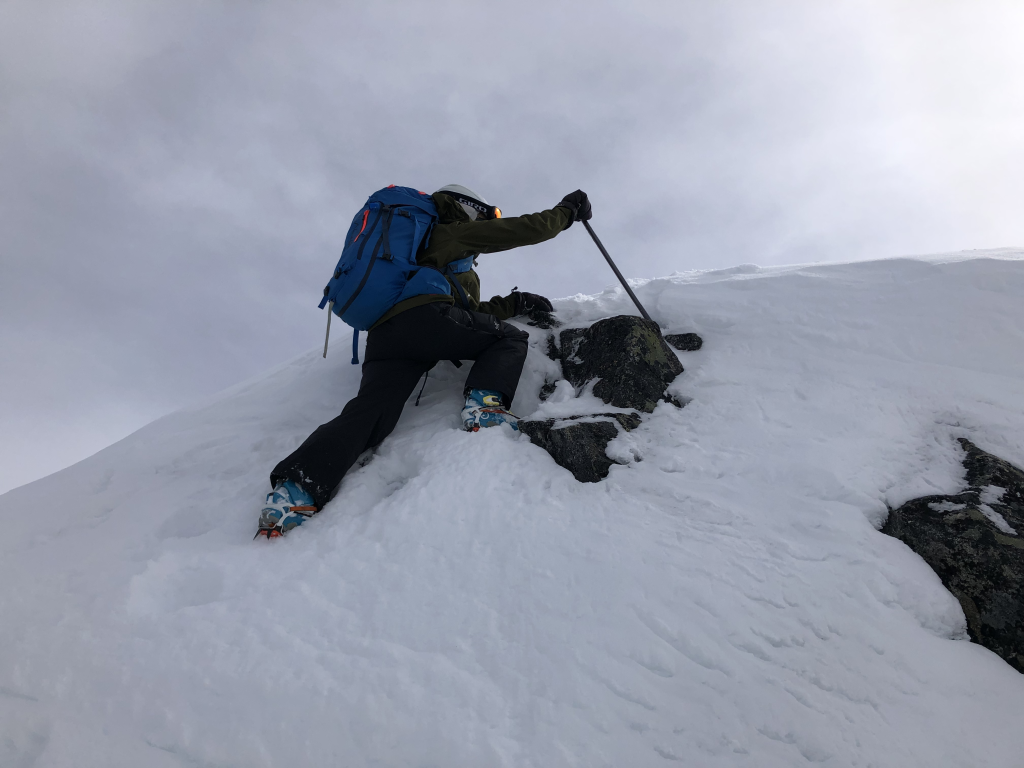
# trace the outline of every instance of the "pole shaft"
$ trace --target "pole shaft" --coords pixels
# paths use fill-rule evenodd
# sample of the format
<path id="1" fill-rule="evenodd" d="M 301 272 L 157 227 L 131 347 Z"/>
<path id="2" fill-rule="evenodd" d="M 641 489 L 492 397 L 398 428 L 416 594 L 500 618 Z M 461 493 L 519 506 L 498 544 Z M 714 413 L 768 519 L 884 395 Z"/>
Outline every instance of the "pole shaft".
<path id="1" fill-rule="evenodd" d="M 639 310 L 644 319 L 654 322 L 642 305 L 604 247 L 588 221 L 584 220 L 583 224 L 627 293 Z"/>
<path id="2" fill-rule="evenodd" d="M 335 302 L 331 301 L 328 306 L 328 317 L 326 333 L 325 338 L 325 342 L 323 354 L 323 358 L 326 358 L 328 349 L 329 340 L 329 336 L 331 321 L 331 317 L 333 313 L 333 307 Z"/>

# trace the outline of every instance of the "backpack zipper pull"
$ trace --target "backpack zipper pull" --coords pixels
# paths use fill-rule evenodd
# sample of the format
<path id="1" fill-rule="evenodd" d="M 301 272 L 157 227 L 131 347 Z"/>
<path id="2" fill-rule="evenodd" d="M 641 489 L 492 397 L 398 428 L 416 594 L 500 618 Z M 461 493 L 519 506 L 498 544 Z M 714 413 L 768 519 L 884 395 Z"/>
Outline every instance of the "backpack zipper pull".
<path id="1" fill-rule="evenodd" d="M 333 300 L 328 303 L 328 317 L 327 326 L 323 356 L 323 358 L 326 358 L 327 354 L 331 321 L 331 317 L 333 313 L 333 308 L 335 301 Z"/>

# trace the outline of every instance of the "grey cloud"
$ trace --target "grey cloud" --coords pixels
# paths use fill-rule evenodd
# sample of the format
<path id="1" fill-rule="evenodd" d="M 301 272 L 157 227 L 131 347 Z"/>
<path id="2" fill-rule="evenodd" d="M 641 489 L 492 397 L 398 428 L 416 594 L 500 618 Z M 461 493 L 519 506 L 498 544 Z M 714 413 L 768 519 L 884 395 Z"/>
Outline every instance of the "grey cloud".
<path id="1" fill-rule="evenodd" d="M 0 11 L 0 219 L 4 274 L 0 289 L 0 339 L 3 343 L 0 426 L 23 434 L 14 474 L 0 474 L 0 490 L 73 458 L 52 448 L 73 431 L 80 455 L 169 410 L 317 345 L 325 316 L 314 308 L 351 214 L 370 191 L 391 182 L 431 189 L 454 181 L 478 188 L 511 215 L 547 207 L 578 186 L 594 199 L 595 226 L 628 275 L 655 276 L 685 269 L 873 257 L 1021 243 L 1019 169 L 1020 86 L 1004 73 L 1022 62 L 1001 30 L 1021 21 L 1021 12 L 1007 3 L 971 4 L 972 16 L 917 3 L 681 2 L 491 5 L 479 3 L 131 3 L 6 3 Z M 503 293 L 515 284 L 553 296 L 598 290 L 613 281 L 583 231 L 575 229 L 548 244 L 482 261 L 485 292 Z M 956 57 L 937 53 L 933 41 L 959 46 Z"/>

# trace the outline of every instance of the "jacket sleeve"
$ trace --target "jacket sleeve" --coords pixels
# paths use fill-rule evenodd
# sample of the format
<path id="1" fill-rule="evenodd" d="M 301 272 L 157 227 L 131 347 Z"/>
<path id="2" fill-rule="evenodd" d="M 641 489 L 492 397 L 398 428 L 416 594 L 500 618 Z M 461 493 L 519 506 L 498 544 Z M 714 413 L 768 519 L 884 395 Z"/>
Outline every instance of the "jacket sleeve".
<path id="1" fill-rule="evenodd" d="M 500 320 L 506 320 L 515 316 L 515 297 L 511 294 L 506 297 L 493 296 L 489 301 L 479 303 L 477 310 L 478 311 L 493 315 Z"/>
<path id="2" fill-rule="evenodd" d="M 473 255 L 503 251 L 522 246 L 540 243 L 553 238 L 569 224 L 571 214 L 568 209 L 560 206 L 553 209 L 523 216 L 504 219 L 477 221 L 462 220 L 445 222 L 435 226 L 428 245 L 417 257 L 418 264 L 443 270 L 451 262 Z"/>
<path id="3" fill-rule="evenodd" d="M 495 253 L 518 247 L 537 244 L 553 238 L 564 230 L 570 219 L 571 213 L 567 208 L 560 206 L 541 212 L 503 219 L 459 222 L 456 226 L 454 235 L 462 251 L 476 253 Z"/>
<path id="4" fill-rule="evenodd" d="M 500 320 L 505 320 L 515 315 L 515 297 L 511 294 L 506 297 L 494 296 L 489 301 L 483 302 L 479 301 L 480 291 L 480 284 L 478 275 L 474 270 L 452 276 L 448 276 L 448 280 L 452 287 L 452 296 L 456 305 L 461 306 L 458 291 L 452 280 L 457 280 L 464 290 L 469 301 L 469 309 L 493 315 Z"/>

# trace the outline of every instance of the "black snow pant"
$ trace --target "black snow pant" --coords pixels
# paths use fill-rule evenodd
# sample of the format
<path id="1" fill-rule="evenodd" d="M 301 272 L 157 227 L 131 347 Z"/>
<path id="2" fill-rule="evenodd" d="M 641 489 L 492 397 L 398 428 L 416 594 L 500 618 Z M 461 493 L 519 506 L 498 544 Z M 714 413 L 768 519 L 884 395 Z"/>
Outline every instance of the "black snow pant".
<path id="1" fill-rule="evenodd" d="M 451 304 L 437 302 L 409 309 L 371 330 L 368 335 L 359 391 L 337 418 L 318 427 L 296 450 L 273 469 L 270 479 L 273 486 L 284 480 L 296 481 L 313 496 L 318 509 L 323 507 L 333 495 L 345 474 L 365 450 L 379 445 L 395 428 L 406 402 L 421 377 L 441 360 L 475 360 L 465 387 L 500 391 L 509 406 L 514 397 L 527 354 L 528 334 L 492 315 L 466 310 Z"/>

